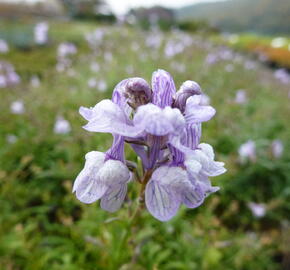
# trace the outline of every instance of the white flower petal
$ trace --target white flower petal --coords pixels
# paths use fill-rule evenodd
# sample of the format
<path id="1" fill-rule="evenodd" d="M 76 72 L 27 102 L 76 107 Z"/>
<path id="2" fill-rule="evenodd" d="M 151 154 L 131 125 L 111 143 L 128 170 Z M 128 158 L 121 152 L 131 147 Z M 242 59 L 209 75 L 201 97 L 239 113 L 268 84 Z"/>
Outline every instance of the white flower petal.
<path id="1" fill-rule="evenodd" d="M 127 184 L 118 184 L 107 189 L 107 191 L 101 200 L 101 208 L 105 210 L 110 212 L 114 212 L 118 210 L 121 206 L 125 198 L 127 191 Z"/>
<path id="2" fill-rule="evenodd" d="M 166 221 L 170 219 L 175 216 L 177 212 L 180 205 L 180 195 L 175 193 L 173 189 L 169 186 L 165 186 L 160 184 L 155 181 L 150 181 L 146 186 L 145 194 L 145 198 L 146 206 L 149 212 L 156 218 L 161 221 Z"/>

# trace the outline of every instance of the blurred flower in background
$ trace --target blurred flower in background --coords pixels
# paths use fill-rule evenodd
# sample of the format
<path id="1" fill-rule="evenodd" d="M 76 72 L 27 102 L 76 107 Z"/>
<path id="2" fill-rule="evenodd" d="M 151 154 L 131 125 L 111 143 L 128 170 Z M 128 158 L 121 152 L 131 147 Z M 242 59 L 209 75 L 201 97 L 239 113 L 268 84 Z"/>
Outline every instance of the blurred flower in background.
<path id="1" fill-rule="evenodd" d="M 7 53 L 9 51 L 9 47 L 7 42 L 5 40 L 1 39 L 0 40 L 0 53 Z"/>
<path id="2" fill-rule="evenodd" d="M 280 158 L 282 155 L 284 151 L 284 147 L 282 141 L 277 139 L 272 142 L 271 147 L 272 153 L 275 158 Z"/>
<path id="3" fill-rule="evenodd" d="M 240 158 L 241 162 L 245 162 L 245 161 L 249 160 L 253 162 L 257 161 L 256 160 L 256 145 L 254 141 L 250 140 L 249 140 L 240 146 L 238 151 Z"/>
<path id="4" fill-rule="evenodd" d="M 47 22 L 41 22 L 37 24 L 36 25 L 34 28 L 34 37 L 35 43 L 39 45 L 43 45 L 47 43 L 48 41 L 48 34 L 49 26 Z"/>
<path id="5" fill-rule="evenodd" d="M 260 204 L 252 202 L 248 203 L 248 206 L 251 211 L 254 217 L 255 216 L 257 218 L 261 218 L 265 216 L 266 212 L 266 208 L 264 204 Z"/>
<path id="6" fill-rule="evenodd" d="M 69 122 L 61 116 L 58 116 L 54 125 L 54 133 L 57 134 L 66 134 L 70 132 L 71 130 L 71 126 Z"/>
<path id="7" fill-rule="evenodd" d="M 247 101 L 247 94 L 245 90 L 241 89 L 236 92 L 235 101 L 238 104 L 245 104 Z"/>
<path id="8" fill-rule="evenodd" d="M 11 113 L 16 114 L 23 114 L 25 111 L 25 107 L 23 101 L 19 100 L 12 102 L 10 106 Z"/>

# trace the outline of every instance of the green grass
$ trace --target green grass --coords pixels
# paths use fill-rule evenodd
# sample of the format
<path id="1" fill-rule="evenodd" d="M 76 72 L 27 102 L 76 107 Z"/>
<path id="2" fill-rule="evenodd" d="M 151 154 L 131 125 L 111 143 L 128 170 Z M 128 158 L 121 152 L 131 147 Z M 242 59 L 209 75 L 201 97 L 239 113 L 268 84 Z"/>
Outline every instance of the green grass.
<path id="1" fill-rule="evenodd" d="M 46 269 L 135 269 L 170 269 L 221 269 L 281 269 L 282 262 L 290 251 L 287 245 L 289 241 L 290 179 L 290 168 L 289 139 L 290 135 L 288 87 L 275 80 L 272 71 L 258 63 L 256 70 L 245 70 L 242 63 L 234 63 L 234 72 L 225 72 L 226 61 L 221 61 L 211 66 L 204 65 L 204 60 L 209 52 L 216 50 L 219 46 L 214 44 L 208 49 L 203 45 L 208 37 L 192 36 L 196 43 L 172 59 L 166 59 L 163 55 L 163 47 L 153 56 L 144 43 L 147 33 L 125 28 L 107 27 L 105 39 L 94 55 L 84 40 L 84 34 L 95 29 L 96 25 L 80 23 L 50 23 L 50 41 L 47 46 L 39 47 L 32 45 L 27 49 L 20 48 L 11 40 L 9 53 L 0 57 L 12 63 L 23 79 L 21 84 L 15 88 L 1 89 L 0 146 L 0 269 L 25 269 L 29 270 Z M 216 118 L 203 125 L 202 141 L 211 143 L 216 149 L 217 159 L 225 162 L 228 173 L 213 180 L 214 184 L 221 186 L 221 191 L 209 197 L 202 206 L 194 210 L 182 208 L 172 221 L 165 223 L 157 222 L 145 209 L 134 225 L 130 227 L 129 218 L 136 205 L 137 184 L 130 184 L 128 198 L 121 210 L 113 214 L 103 212 L 97 203 L 90 205 L 81 204 L 71 192 L 73 181 L 83 166 L 85 153 L 92 150 L 106 151 L 112 141 L 109 135 L 88 133 L 80 127 L 85 123 L 77 113 L 80 106 L 92 106 L 104 98 L 109 98 L 115 85 L 124 78 L 132 76 L 144 77 L 150 82 L 151 75 L 159 67 L 171 72 L 178 88 L 187 78 L 197 81 L 211 100 L 217 111 Z M 73 58 L 73 67 L 77 75 L 73 77 L 55 71 L 57 45 L 63 41 L 75 42 L 79 51 Z M 239 165 L 237 148 L 249 138 L 257 142 L 258 161 L 254 164 Z M 71 122 L 72 130 L 67 136 L 53 134 L 53 126 L 57 115 L 62 115 Z M 254 218 L 246 205 L 250 201 L 267 203 L 267 215 L 260 219 Z M 283 141 L 285 148 L 283 158 L 276 160 L 271 157 L 269 147 L 272 140 L 278 138 Z M 87 81 L 92 77 L 106 80 L 109 90 L 104 93 L 88 88 Z M 21 98 L 25 104 L 26 112 L 22 115 L 12 115 L 9 108 L 10 102 Z M 240 105 L 233 103 L 236 89 L 246 89 L 249 99 L 248 104 Z M 36 74 L 41 78 L 41 86 L 33 89 L 29 83 L 30 76 Z M 171 62 L 183 63 L 187 69 L 182 73 L 173 71 Z M 102 69 L 94 74 L 90 69 L 91 61 L 97 61 Z M 19 138 L 15 144 L 7 143 L 6 136 L 12 133 Z M 113 52 L 113 60 L 109 63 L 104 61 L 103 54 L 107 51 Z M 138 41 L 140 52 L 132 51 L 131 44 Z M 132 65 L 134 72 L 130 76 L 125 69 Z M 166 33 L 164 39 L 174 38 L 174 33 Z M 144 60 L 140 60 L 139 53 L 145 53 Z M 125 236 L 128 230 L 129 234 L 128 242 Z"/>

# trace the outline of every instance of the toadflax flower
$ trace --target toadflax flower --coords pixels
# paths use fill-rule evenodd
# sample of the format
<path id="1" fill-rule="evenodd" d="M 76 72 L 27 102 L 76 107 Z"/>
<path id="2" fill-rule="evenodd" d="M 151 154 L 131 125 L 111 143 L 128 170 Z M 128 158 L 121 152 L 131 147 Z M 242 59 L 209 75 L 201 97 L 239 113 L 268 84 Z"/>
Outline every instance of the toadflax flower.
<path id="1" fill-rule="evenodd" d="M 87 154 L 84 168 L 78 176 L 74 184 L 73 191 L 78 199 L 85 203 L 92 203 L 100 199 L 102 208 L 108 211 L 113 212 L 119 209 L 125 198 L 127 191 L 127 184 L 131 181 L 142 185 L 140 197 L 145 200 L 145 204 L 149 212 L 160 221 L 166 221 L 174 217 L 182 204 L 189 208 L 195 208 L 201 205 L 207 196 L 220 189 L 211 185 L 210 178 L 225 173 L 224 163 L 215 161 L 213 148 L 208 144 L 200 143 L 202 123 L 211 119 L 216 113 L 214 108 L 202 102 L 203 94 L 200 86 L 195 81 L 185 81 L 177 92 L 171 74 L 163 70 L 158 70 L 153 73 L 151 87 L 144 79 L 136 77 L 123 80 L 113 90 L 112 99 L 104 99 L 91 108 L 81 107 L 79 111 L 87 122 L 83 128 L 90 132 L 111 133 L 114 139 L 112 146 L 106 153 L 92 151 Z M 140 179 L 134 176 L 137 167 L 125 159 L 124 147 L 125 143 L 129 144 L 141 161 L 143 175 Z"/>

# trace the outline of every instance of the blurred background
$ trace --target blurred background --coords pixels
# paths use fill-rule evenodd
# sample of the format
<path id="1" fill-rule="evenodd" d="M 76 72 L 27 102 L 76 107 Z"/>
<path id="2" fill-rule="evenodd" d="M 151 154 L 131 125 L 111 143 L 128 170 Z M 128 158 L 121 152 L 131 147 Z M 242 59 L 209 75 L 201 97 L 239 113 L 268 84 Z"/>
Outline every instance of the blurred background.
<path id="1" fill-rule="evenodd" d="M 290 269 L 290 104 L 290 0 L 229 0 L 225 1 L 157 0 L 56 0 L 36 1 L 0 0 L 0 238 L 0 269 L 10 270 L 65 269 L 132 269 L 137 270 L 252 269 Z M 200 208 L 192 210 L 182 207 L 177 216 L 167 223 L 158 222 L 145 210 L 135 225 L 130 227 L 128 220 L 137 195 L 136 185 L 130 184 L 127 201 L 119 212 L 112 214 L 102 211 L 97 203 L 90 205 L 81 204 L 71 192 L 74 180 L 84 164 L 84 154 L 92 150 L 107 151 L 112 140 L 110 135 L 89 133 L 81 128 L 85 122 L 78 113 L 79 106 L 91 107 L 104 98 L 110 98 L 114 86 L 124 78 L 138 76 L 150 81 L 152 72 L 159 68 L 170 71 L 178 88 L 184 80 L 196 80 L 203 88 L 203 104 L 210 104 L 218 110 L 215 118 L 203 125 L 202 141 L 214 145 L 217 160 L 226 162 L 227 173 L 213 180 L 213 184 L 221 187 L 220 191 L 209 197 Z M 130 239 L 124 246 L 121 240 L 129 229 Z M 127 157 L 136 160 L 130 150 Z"/>

